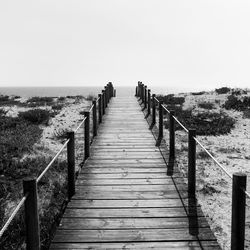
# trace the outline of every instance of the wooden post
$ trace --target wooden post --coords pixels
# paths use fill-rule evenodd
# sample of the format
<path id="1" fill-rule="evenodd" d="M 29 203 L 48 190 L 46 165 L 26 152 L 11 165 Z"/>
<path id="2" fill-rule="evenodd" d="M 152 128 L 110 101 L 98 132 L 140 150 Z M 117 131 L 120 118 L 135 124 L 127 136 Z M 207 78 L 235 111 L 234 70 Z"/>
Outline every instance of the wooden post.
<path id="1" fill-rule="evenodd" d="M 153 94 L 152 97 L 152 122 L 150 126 L 150 128 L 151 130 L 154 126 L 156 122 L 156 107 L 155 94 Z"/>
<path id="2" fill-rule="evenodd" d="M 93 137 L 97 136 L 97 113 L 96 100 L 93 100 L 93 114 L 92 112 L 93 116 Z"/>
<path id="3" fill-rule="evenodd" d="M 25 215 L 26 235 L 26 249 L 29 250 L 40 250 L 40 233 L 39 222 L 38 205 L 37 188 L 37 184 L 36 179 L 31 179 L 29 180 L 24 180 L 23 183 L 23 189 L 24 195 L 28 194 L 27 198 L 25 202 Z"/>
<path id="4" fill-rule="evenodd" d="M 245 195 L 247 176 L 243 173 L 235 173 L 234 175 L 233 173 L 232 200 L 232 210 L 231 231 L 231 249 L 234 250 L 244 250 L 245 230 L 245 217 L 246 195 Z"/>
<path id="5" fill-rule="evenodd" d="M 169 159 L 170 161 L 174 161 L 175 157 L 175 121 L 173 117 L 175 113 L 173 112 L 175 111 L 171 110 L 169 116 L 169 136 L 170 140 L 169 142 L 170 148 Z"/>
<path id="6" fill-rule="evenodd" d="M 138 87 L 136 85 L 135 92 L 135 97 L 137 97 L 137 91 Z"/>
<path id="7" fill-rule="evenodd" d="M 67 153 L 68 171 L 68 198 L 70 201 L 71 197 L 75 194 L 75 138 L 74 132 L 68 132 L 67 138 L 68 136 L 69 141 L 67 145 Z"/>
<path id="8" fill-rule="evenodd" d="M 190 197 L 195 197 L 196 189 L 196 142 L 194 138 L 195 136 L 196 138 L 196 130 L 194 129 L 189 129 L 188 136 L 188 193 Z"/>
<path id="9" fill-rule="evenodd" d="M 99 123 L 102 123 L 102 94 L 98 94 L 99 99 L 98 102 L 98 113 Z"/>
<path id="10" fill-rule="evenodd" d="M 85 160 L 89 157 L 90 153 L 90 128 L 89 130 L 90 126 L 90 113 L 89 111 L 85 111 L 84 114 L 85 118 L 86 116 L 85 123 L 85 129 L 84 133 L 85 143 Z"/>
<path id="11" fill-rule="evenodd" d="M 102 90 L 102 102 L 103 100 L 102 105 L 103 110 L 102 111 L 104 112 L 102 112 L 104 116 L 105 112 L 106 102 L 105 98 L 106 100 L 105 96 L 105 92 L 106 91 Z"/>
<path id="12" fill-rule="evenodd" d="M 113 96 L 113 87 L 112 82 L 109 82 L 109 88 L 110 98 L 114 97 Z"/>
<path id="13" fill-rule="evenodd" d="M 137 100 L 141 100 L 141 83 L 142 82 L 138 81 L 138 95 L 139 99 Z"/>
<path id="14" fill-rule="evenodd" d="M 151 113 L 151 91 L 152 90 L 148 89 L 148 104 L 147 108 L 148 106 L 148 111 L 147 115 L 148 117 Z"/>
<path id="15" fill-rule="evenodd" d="M 156 144 L 156 146 L 160 146 L 162 138 L 163 138 L 163 109 L 162 104 L 163 106 L 163 101 L 160 101 L 159 104 L 159 131 L 158 138 Z"/>
<path id="16" fill-rule="evenodd" d="M 144 111 L 147 107 L 147 86 L 145 86 L 144 91 L 144 105 L 143 109 Z"/>
<path id="17" fill-rule="evenodd" d="M 114 97 L 116 97 L 116 89 L 114 89 Z"/>
<path id="18" fill-rule="evenodd" d="M 141 100 L 142 100 L 141 104 L 145 103 L 144 102 L 144 92 L 145 94 L 144 89 L 144 84 L 142 84 L 142 85 L 141 89 L 142 87 L 141 95 Z"/>
<path id="19" fill-rule="evenodd" d="M 105 87 L 105 101 L 106 99 L 105 103 L 105 107 L 109 106 L 108 105 L 109 100 L 108 89 L 106 85 Z"/>

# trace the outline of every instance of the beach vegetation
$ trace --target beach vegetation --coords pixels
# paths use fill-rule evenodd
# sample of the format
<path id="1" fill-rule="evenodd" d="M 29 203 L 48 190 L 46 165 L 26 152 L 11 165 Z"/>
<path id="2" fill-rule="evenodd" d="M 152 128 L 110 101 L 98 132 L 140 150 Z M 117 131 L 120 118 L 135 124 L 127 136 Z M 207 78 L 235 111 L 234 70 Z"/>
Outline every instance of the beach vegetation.
<path id="1" fill-rule="evenodd" d="M 208 102 L 204 101 L 206 102 L 202 102 L 198 103 L 198 107 L 205 109 L 209 109 L 209 110 L 214 108 L 214 103 Z"/>
<path id="2" fill-rule="evenodd" d="M 33 124 L 39 124 L 48 125 L 51 116 L 51 112 L 47 110 L 41 109 L 32 109 L 27 111 L 21 112 L 17 115 L 22 119 L 27 121 Z"/>
<path id="3" fill-rule="evenodd" d="M 237 96 L 233 95 L 229 95 L 223 107 L 228 110 L 233 109 L 239 111 L 244 111 L 250 108 L 250 98 L 249 96 L 245 96 L 243 99 L 239 99 Z"/>
<path id="4" fill-rule="evenodd" d="M 173 95 L 175 94 L 170 94 L 168 95 L 157 95 L 156 97 L 159 101 L 163 101 L 164 104 L 175 105 L 183 105 L 184 101 L 185 103 L 185 98 L 183 97 L 177 97 Z"/>
<path id="5" fill-rule="evenodd" d="M 63 110 L 61 109 L 65 106 L 62 104 L 55 104 L 51 106 L 51 109 L 57 111 Z"/>
<path id="6" fill-rule="evenodd" d="M 68 133 L 72 130 L 65 128 L 60 128 L 62 129 L 58 129 L 54 132 L 53 137 L 58 140 L 63 141 L 68 138 Z"/>
<path id="7" fill-rule="evenodd" d="M 202 95 L 206 93 L 205 91 L 201 91 L 199 92 L 193 92 L 190 94 L 195 95 Z"/>
<path id="8" fill-rule="evenodd" d="M 215 92 L 218 94 L 226 94 L 230 92 L 231 90 L 231 88 L 225 87 L 220 87 L 222 88 L 215 89 Z"/>

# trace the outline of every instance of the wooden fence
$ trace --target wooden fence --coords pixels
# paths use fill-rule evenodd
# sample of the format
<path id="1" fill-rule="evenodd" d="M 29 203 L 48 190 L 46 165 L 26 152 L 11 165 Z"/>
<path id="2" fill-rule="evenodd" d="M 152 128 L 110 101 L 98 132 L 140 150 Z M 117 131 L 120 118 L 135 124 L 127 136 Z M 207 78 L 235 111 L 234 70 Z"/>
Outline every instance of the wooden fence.
<path id="1" fill-rule="evenodd" d="M 93 139 L 97 134 L 98 124 L 102 123 L 102 118 L 105 113 L 105 111 L 111 98 L 115 96 L 116 92 L 111 82 L 109 82 L 98 96 L 98 100 L 93 100 L 92 106 L 89 110 L 84 112 L 84 118 L 74 131 L 68 133 L 68 137 L 61 148 L 51 161 L 37 178 L 33 179 L 28 179 L 23 181 L 23 196 L 14 210 L 0 231 L 0 239 L 5 231 L 23 206 L 24 206 L 26 234 L 26 249 L 33 250 L 39 250 L 41 246 L 40 241 L 40 233 L 38 207 L 38 184 L 42 178 L 47 172 L 65 148 L 67 148 L 67 162 L 68 170 L 67 172 L 68 202 L 75 193 L 75 182 L 76 178 L 75 161 L 75 133 L 79 131 L 80 128 L 84 126 L 84 155 L 83 162 L 90 156 L 90 145 Z M 90 117 L 92 117 L 92 128 L 90 128 Z M 92 131 L 92 138 L 90 135 L 90 131 Z"/>
<path id="2" fill-rule="evenodd" d="M 167 111 L 169 122 L 169 164 L 173 164 L 175 160 L 175 124 L 178 123 L 188 135 L 188 167 L 187 171 L 188 177 L 188 193 L 190 197 L 196 197 L 196 145 L 198 144 L 216 164 L 232 181 L 232 192 L 231 237 L 231 250 L 244 250 L 246 215 L 246 198 L 250 198 L 250 194 L 246 190 L 247 177 L 245 173 L 239 172 L 232 175 L 222 166 L 202 144 L 196 137 L 196 130 L 191 128 L 187 129 L 175 116 L 175 110 L 169 110 L 164 106 L 163 102 L 158 100 L 155 94 L 151 95 L 151 91 L 142 82 L 138 82 L 138 85 L 136 86 L 135 95 L 141 103 L 142 109 L 147 112 L 145 118 L 152 114 L 152 124 L 150 125 L 150 129 L 157 125 L 158 138 L 155 146 L 160 146 L 163 136 L 163 111 Z M 158 124 L 156 124 L 157 108 L 158 105 Z"/>

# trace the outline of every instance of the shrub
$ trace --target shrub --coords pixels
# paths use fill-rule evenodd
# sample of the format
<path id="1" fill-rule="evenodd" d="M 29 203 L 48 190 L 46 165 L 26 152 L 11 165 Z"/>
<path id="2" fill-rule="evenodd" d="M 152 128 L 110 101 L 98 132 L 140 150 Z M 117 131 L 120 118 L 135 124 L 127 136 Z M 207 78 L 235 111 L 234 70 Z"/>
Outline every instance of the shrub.
<path id="1" fill-rule="evenodd" d="M 215 89 L 215 92 L 218 94 L 225 94 L 231 91 L 231 89 L 227 87 L 220 87 L 222 88 Z"/>
<path id="2" fill-rule="evenodd" d="M 35 107 L 49 105 L 53 105 L 54 99 L 51 97 L 31 97 L 31 98 L 27 100 L 27 102 L 30 108 L 31 107 Z"/>
<path id="3" fill-rule="evenodd" d="M 0 117 L 5 116 L 7 113 L 8 112 L 3 109 L 0 109 Z"/>
<path id="4" fill-rule="evenodd" d="M 34 124 L 43 124 L 48 125 L 49 120 L 51 115 L 50 111 L 41 109 L 33 109 L 28 111 L 22 112 L 20 112 L 18 116 L 19 117 Z"/>
<path id="5" fill-rule="evenodd" d="M 197 135 L 218 135 L 230 133 L 232 128 L 234 128 L 235 122 L 235 120 L 224 113 L 223 112 L 217 113 L 205 112 L 194 115 L 192 114 L 192 110 L 183 110 L 180 108 L 177 109 L 175 109 L 175 115 L 182 124 L 188 129 L 192 128 L 197 130 L 196 131 Z M 176 130 L 178 130 L 182 129 L 178 123 L 174 123 L 177 125 L 175 126 Z M 169 127 L 168 120 L 165 124 L 165 127 L 168 128 Z"/>
<path id="6" fill-rule="evenodd" d="M 72 131 L 69 129 L 59 129 L 55 131 L 54 134 L 54 138 L 58 139 L 59 140 L 63 141 L 67 138 L 68 132 Z"/>
<path id="7" fill-rule="evenodd" d="M 91 94 L 89 94 L 86 98 L 87 101 L 93 101 L 95 98 L 95 96 Z"/>
<path id="8" fill-rule="evenodd" d="M 250 119 L 250 109 L 247 109 L 243 111 L 243 118 L 245 118 Z"/>
<path id="9" fill-rule="evenodd" d="M 163 101 L 164 104 L 175 105 L 183 105 L 184 101 L 185 103 L 185 98 L 183 97 L 175 97 L 174 94 L 170 94 L 165 96 L 161 95 L 157 95 L 157 99 L 160 101 Z"/>
<path id="10" fill-rule="evenodd" d="M 248 110 L 246 109 L 250 108 L 250 97 L 245 97 L 244 96 L 243 101 L 239 100 L 236 96 L 232 95 L 229 95 L 224 105 L 222 106 L 226 109 L 232 109 L 240 111 Z"/>
<path id="11" fill-rule="evenodd" d="M 5 95 L 0 95 L 0 102 L 4 102 L 9 101 L 9 96 Z"/>
<path id="12" fill-rule="evenodd" d="M 60 97 L 59 96 L 58 101 L 62 101 L 60 102 L 65 101 L 66 97 Z"/>
<path id="13" fill-rule="evenodd" d="M 51 106 L 52 110 L 59 111 L 65 106 L 62 104 L 56 104 Z"/>
<path id="14" fill-rule="evenodd" d="M 214 104 L 209 102 L 200 102 L 202 103 L 198 103 L 198 107 L 205 109 L 213 109 L 214 108 Z"/>
<path id="15" fill-rule="evenodd" d="M 200 91 L 202 92 L 193 92 L 190 94 L 195 95 L 202 95 L 206 93 L 205 91 Z"/>

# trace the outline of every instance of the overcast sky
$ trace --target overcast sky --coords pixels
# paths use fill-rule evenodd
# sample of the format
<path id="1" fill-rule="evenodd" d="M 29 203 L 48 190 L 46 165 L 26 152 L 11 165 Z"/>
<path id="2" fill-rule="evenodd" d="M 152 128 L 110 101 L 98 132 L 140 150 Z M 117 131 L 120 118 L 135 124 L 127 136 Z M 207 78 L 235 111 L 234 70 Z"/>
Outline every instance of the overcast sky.
<path id="1" fill-rule="evenodd" d="M 102 85 L 112 80 L 116 85 L 133 85 L 139 80 L 149 85 L 194 88 L 209 88 L 218 87 L 223 85 L 245 87 L 250 87 L 250 0 L 244 0 L 116 0 L 30 0 L 0 0 L 0 86 L 45 86 L 78 85 L 83 86 Z"/>

